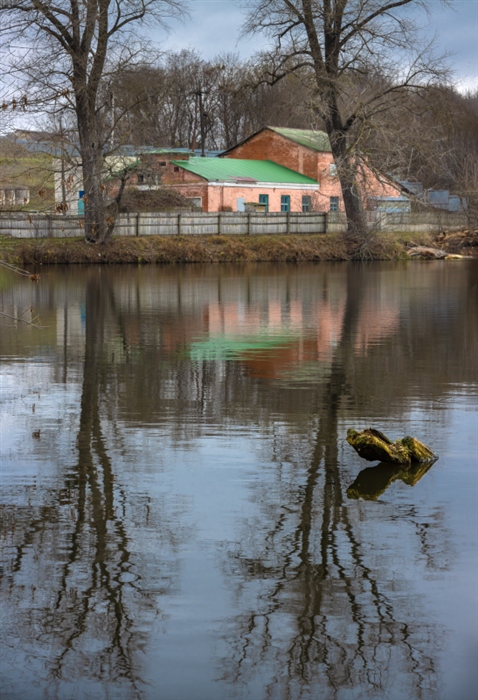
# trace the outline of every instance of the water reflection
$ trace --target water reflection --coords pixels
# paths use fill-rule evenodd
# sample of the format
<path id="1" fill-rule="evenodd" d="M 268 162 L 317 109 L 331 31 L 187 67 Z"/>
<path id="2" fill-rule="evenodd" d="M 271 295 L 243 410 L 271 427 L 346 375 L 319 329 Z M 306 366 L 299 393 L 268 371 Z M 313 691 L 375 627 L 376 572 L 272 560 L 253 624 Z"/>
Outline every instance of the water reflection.
<path id="1" fill-rule="evenodd" d="M 438 473 L 421 464 L 403 471 L 387 464 L 357 472 L 357 456 L 344 440 L 347 426 L 368 423 L 385 429 L 390 421 L 401 434 L 416 433 L 445 456 L 444 438 L 450 431 L 443 405 L 450 395 L 470 396 L 476 391 L 477 299 L 474 268 L 427 267 L 431 275 L 410 266 L 281 266 L 116 269 L 52 271 L 32 290 L 14 282 L 0 295 L 1 303 L 35 305 L 48 329 L 40 335 L 31 328 L 0 334 L 0 353 L 6 388 L 3 417 L 11 428 L 0 453 L 11 466 L 1 504 L 4 576 L 6 656 L 17 670 L 5 674 L 10 698 L 28 697 L 34 675 L 41 697 L 130 697 L 202 700 L 228 697 L 292 699 L 321 697 L 444 698 L 440 693 L 440 649 L 448 623 L 430 614 L 416 580 L 430 571 L 435 577 L 453 569 L 451 518 L 433 493 L 420 501 L 419 489 Z M 386 502 L 372 503 L 397 479 L 414 486 L 412 500 Z M 183 671 L 187 640 L 192 640 L 190 664 L 207 648 L 206 663 L 189 683 Z M 29 655 L 31 668 L 21 674 L 22 659 Z M 420 420 L 420 432 L 410 425 Z"/>
<path id="2" fill-rule="evenodd" d="M 176 585 L 177 564 L 167 556 L 168 543 L 176 551 L 181 542 L 181 527 L 172 531 L 174 516 L 169 523 L 166 510 L 159 539 L 164 548 L 164 562 L 160 558 L 150 564 L 142 560 L 141 552 L 132 553 L 131 526 L 150 529 L 150 510 L 147 498 L 140 504 L 125 484 L 118 483 L 110 454 L 115 436 L 110 424 L 106 435 L 103 423 L 108 424 L 108 411 L 102 417 L 101 404 L 104 400 L 108 364 L 105 360 L 106 328 L 115 321 L 121 332 L 121 315 L 117 313 L 114 296 L 109 280 L 101 275 L 101 269 L 89 270 L 85 287 L 83 375 L 78 428 L 76 439 L 77 462 L 68 468 L 52 490 L 43 494 L 45 502 L 39 509 L 28 507 L 9 520 L 13 525 L 11 531 L 4 533 L 12 556 L 7 565 L 10 600 L 20 608 L 24 608 L 25 586 L 21 581 L 28 581 L 28 613 L 19 616 L 19 628 L 9 634 L 33 645 L 31 664 L 43 676 L 42 664 L 45 657 L 44 677 L 55 697 L 76 697 L 76 685 L 81 684 L 81 697 L 108 697 L 110 687 L 123 688 L 124 698 L 144 697 L 144 682 L 141 677 L 138 657 L 142 656 L 149 639 L 148 626 L 162 616 L 158 598 Z M 33 697 L 34 689 L 29 685 L 17 697 Z M 11 697 L 16 697 L 21 680 L 16 678 Z"/>
<path id="3" fill-rule="evenodd" d="M 378 580 L 377 572 L 367 563 L 368 546 L 364 546 L 344 502 L 339 455 L 339 417 L 342 401 L 350 391 L 348 379 L 358 335 L 358 326 L 364 300 L 364 283 L 352 266 L 347 273 L 346 298 L 341 332 L 333 354 L 330 375 L 324 388 L 317 414 L 317 428 L 305 479 L 299 479 L 282 492 L 280 502 L 272 502 L 265 491 L 261 491 L 261 508 L 264 522 L 245 525 L 240 547 L 230 552 L 226 570 L 237 595 L 247 600 L 251 591 L 259 591 L 253 598 L 254 606 L 241 612 L 232 622 L 226 637 L 231 646 L 230 656 L 222 661 L 227 670 L 224 679 L 233 684 L 249 684 L 253 676 L 265 668 L 268 680 L 263 697 L 293 699 L 313 696 L 319 682 L 321 697 L 335 697 L 348 688 L 356 698 L 363 692 L 385 698 L 393 685 L 394 668 L 401 668 L 404 697 L 435 697 L 437 687 L 432 628 L 415 625 L 408 606 L 394 599 L 389 582 Z"/>
<path id="4" fill-rule="evenodd" d="M 434 462 L 423 463 L 421 464 L 416 463 L 406 466 L 382 462 L 377 466 L 363 469 L 358 475 L 355 480 L 347 489 L 347 497 L 354 499 L 377 500 L 395 480 L 400 480 L 406 484 L 413 486 L 428 472 Z"/>

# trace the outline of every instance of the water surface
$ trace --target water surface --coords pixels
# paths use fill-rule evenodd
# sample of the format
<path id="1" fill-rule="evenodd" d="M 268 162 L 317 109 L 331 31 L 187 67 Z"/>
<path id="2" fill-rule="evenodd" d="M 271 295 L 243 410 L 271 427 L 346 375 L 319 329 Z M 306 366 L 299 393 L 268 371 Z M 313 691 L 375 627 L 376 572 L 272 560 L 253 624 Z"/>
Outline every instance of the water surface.
<path id="1" fill-rule="evenodd" d="M 405 263 L 212 266 L 78 267 L 43 269 L 38 286 L 0 270 L 0 308 L 13 314 L 39 315 L 43 330 L 3 320 L 0 325 L 1 603 L 1 693 L 8 700 L 64 699 L 247 700 L 370 700 L 472 700 L 476 695 L 477 610 L 478 320 L 478 261 Z M 441 456 L 432 467 L 407 473 L 361 460 L 344 439 L 348 428 L 377 427 L 395 439 L 411 433 Z"/>

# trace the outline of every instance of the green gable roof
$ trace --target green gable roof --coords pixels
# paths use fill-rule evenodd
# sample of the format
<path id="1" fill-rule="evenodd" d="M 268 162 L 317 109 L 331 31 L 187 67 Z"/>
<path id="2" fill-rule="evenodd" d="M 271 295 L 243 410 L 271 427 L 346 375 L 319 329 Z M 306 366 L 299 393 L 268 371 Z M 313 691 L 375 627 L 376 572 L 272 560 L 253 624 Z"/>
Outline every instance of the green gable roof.
<path id="1" fill-rule="evenodd" d="M 322 131 L 273 127 L 266 127 L 271 130 L 290 140 L 319 152 L 331 152 L 331 149 L 329 139 L 326 133 Z"/>
<path id="2" fill-rule="evenodd" d="M 208 158 L 197 157 L 186 160 L 170 161 L 175 165 L 179 166 L 209 181 L 229 181 L 234 182 L 241 181 L 241 184 L 247 184 L 247 180 L 263 183 L 278 183 L 316 185 L 316 181 L 295 171 L 268 160 L 252 160 L 228 158 Z"/>

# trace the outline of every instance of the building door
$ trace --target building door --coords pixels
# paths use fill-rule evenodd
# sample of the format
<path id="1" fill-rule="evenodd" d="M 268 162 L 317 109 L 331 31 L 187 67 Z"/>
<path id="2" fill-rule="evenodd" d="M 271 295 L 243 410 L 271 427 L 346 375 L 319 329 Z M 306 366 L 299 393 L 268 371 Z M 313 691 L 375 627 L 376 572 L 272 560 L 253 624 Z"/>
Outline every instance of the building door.
<path id="1" fill-rule="evenodd" d="M 241 197 L 237 198 L 237 211 L 240 212 L 244 212 L 245 210 L 245 199 L 244 197 Z"/>
<path id="2" fill-rule="evenodd" d="M 81 191 L 78 192 L 78 215 L 79 215 L 83 216 L 85 207 L 83 198 L 85 193 L 82 189 Z"/>

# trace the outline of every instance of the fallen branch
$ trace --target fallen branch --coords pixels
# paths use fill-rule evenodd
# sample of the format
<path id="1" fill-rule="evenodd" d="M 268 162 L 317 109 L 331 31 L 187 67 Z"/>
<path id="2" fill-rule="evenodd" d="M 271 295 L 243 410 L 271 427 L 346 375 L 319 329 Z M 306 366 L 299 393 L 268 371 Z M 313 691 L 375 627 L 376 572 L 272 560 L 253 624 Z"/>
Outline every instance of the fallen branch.
<path id="1" fill-rule="evenodd" d="M 15 266 L 14 265 L 3 260 L 0 260 L 0 266 L 5 268 L 19 275 L 29 277 L 30 280 L 36 282 L 40 279 L 40 274 L 36 273 L 32 274 L 27 271 Z"/>
<path id="2" fill-rule="evenodd" d="M 0 260 L 0 267 L 3 267 L 21 276 L 26 276 L 33 282 L 37 282 L 40 278 L 40 274 L 36 273 L 32 274 L 25 270 L 3 260 Z M 10 319 L 18 323 L 21 323 L 40 329 L 48 328 L 45 326 L 41 326 L 38 322 L 39 318 L 38 316 L 29 321 L 20 316 L 12 315 L 0 310 L 0 316 Z M 29 312 L 33 313 L 33 308 L 27 310 L 23 313 Z"/>
<path id="3" fill-rule="evenodd" d="M 23 269 L 15 266 L 3 260 L 0 260 L 0 266 L 4 267 L 9 270 L 16 273 L 21 275 L 30 277 L 30 273 Z"/>
<path id="4" fill-rule="evenodd" d="M 448 253 L 443 250 L 435 248 L 420 246 L 416 246 L 407 250 L 408 257 L 417 257 L 425 259 L 443 259 L 447 257 Z"/>
<path id="5" fill-rule="evenodd" d="M 13 316 L 2 311 L 0 311 L 0 316 L 8 318 L 16 322 L 24 323 L 25 324 L 34 327 L 38 329 L 44 329 L 48 326 L 42 326 L 38 324 L 39 316 L 35 317 L 31 322 L 19 316 Z"/>
<path id="6" fill-rule="evenodd" d="M 357 452 L 360 456 L 369 461 L 377 461 L 399 464 L 409 464 L 415 462 L 422 463 L 434 461 L 439 457 L 429 448 L 415 438 L 407 436 L 394 442 L 377 429 L 372 428 L 368 428 L 360 432 L 358 432 L 353 429 L 349 429 L 347 433 L 347 441 Z"/>

